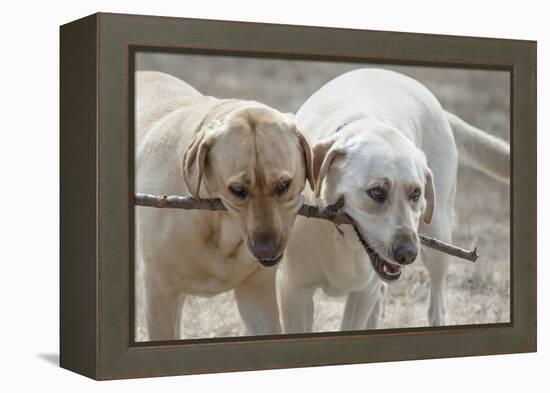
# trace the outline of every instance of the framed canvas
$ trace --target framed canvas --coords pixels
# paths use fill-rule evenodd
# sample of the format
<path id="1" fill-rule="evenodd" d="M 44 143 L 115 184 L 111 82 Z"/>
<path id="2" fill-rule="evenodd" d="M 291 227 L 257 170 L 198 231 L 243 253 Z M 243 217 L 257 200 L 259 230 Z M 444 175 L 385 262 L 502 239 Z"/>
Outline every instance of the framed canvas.
<path id="1" fill-rule="evenodd" d="M 528 352 L 536 351 L 536 42 L 527 41 L 98 13 L 60 27 L 61 70 L 61 158 L 60 365 L 65 368 L 97 380 Z"/>

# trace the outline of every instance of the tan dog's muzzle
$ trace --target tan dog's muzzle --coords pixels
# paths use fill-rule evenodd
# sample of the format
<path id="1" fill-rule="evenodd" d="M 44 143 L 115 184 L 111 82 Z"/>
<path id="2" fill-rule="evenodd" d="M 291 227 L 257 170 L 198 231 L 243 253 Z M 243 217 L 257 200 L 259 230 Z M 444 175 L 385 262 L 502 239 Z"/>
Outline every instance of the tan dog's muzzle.
<path id="1" fill-rule="evenodd" d="M 276 234 L 272 232 L 264 231 L 252 236 L 248 242 L 248 246 L 251 253 L 257 260 L 260 263 L 264 266 L 268 267 L 276 265 L 283 257 L 284 243 Z"/>

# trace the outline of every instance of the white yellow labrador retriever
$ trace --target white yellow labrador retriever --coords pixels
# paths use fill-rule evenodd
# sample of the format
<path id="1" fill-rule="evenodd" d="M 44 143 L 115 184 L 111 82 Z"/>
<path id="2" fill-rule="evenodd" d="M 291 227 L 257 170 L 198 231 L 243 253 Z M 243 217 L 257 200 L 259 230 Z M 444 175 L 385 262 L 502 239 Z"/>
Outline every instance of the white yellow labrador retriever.
<path id="1" fill-rule="evenodd" d="M 312 297 L 315 290 L 320 287 L 330 296 L 348 296 L 340 329 L 355 330 L 376 327 L 382 310 L 386 282 L 398 280 L 402 267 L 413 262 L 420 250 L 418 231 L 451 243 L 458 159 L 460 154 L 463 161 L 504 181 L 509 178 L 509 144 L 470 126 L 455 116 L 444 111 L 435 97 L 420 83 L 401 74 L 379 69 L 363 69 L 347 73 L 329 82 L 309 98 L 296 115 L 297 122 L 314 147 L 314 175 L 318 180 L 315 194 L 305 191 L 306 203 L 328 205 L 344 196 L 346 212 L 356 221 L 357 235 L 349 224 L 338 228 L 326 221 L 299 218 L 289 241 L 281 283 L 282 309 L 286 332 L 311 332 L 314 309 Z M 445 306 L 444 291 L 449 255 L 421 248 L 422 259 L 429 271 L 431 292 L 428 314 L 431 325 L 443 325 L 445 321 Z"/>
<path id="2" fill-rule="evenodd" d="M 182 81 L 166 74 L 155 72 L 138 72 L 136 76 L 136 123 L 135 188 L 137 193 L 187 195 L 204 198 L 221 198 L 228 212 L 190 211 L 136 207 L 136 288 L 143 291 L 143 303 L 136 306 L 144 307 L 149 340 L 171 340 L 181 336 L 179 329 L 183 303 L 187 295 L 210 296 L 233 289 L 240 313 L 251 335 L 281 332 L 275 288 L 275 266 L 282 257 L 287 238 L 303 200 L 301 193 L 308 177 L 312 185 L 311 149 L 292 119 L 269 107 L 253 101 L 221 99 L 204 96 Z"/>

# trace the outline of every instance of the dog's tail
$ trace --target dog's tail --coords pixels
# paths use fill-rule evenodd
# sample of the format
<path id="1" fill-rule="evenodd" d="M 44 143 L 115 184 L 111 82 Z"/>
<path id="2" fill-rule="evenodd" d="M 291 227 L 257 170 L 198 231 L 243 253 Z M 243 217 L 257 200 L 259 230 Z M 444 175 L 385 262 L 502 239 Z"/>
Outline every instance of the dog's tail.
<path id="1" fill-rule="evenodd" d="M 510 175 L 510 147 L 508 143 L 501 139 L 472 126 L 450 112 L 446 112 L 447 118 L 453 131 L 454 136 L 458 151 L 461 164 L 475 168 L 505 183 L 509 183 Z"/>

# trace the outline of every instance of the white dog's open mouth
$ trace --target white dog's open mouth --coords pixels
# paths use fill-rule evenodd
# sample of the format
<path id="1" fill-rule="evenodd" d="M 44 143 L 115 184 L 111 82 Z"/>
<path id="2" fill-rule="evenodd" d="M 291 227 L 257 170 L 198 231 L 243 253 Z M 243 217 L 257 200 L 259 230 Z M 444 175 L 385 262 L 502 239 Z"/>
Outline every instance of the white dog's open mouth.
<path id="1" fill-rule="evenodd" d="M 359 241 L 369 256 L 373 267 L 381 279 L 388 282 L 396 281 L 401 275 L 401 266 L 394 263 L 388 261 L 383 258 L 369 245 L 362 233 L 354 222 L 353 227 L 357 235 Z"/>

